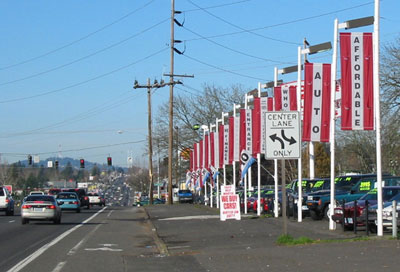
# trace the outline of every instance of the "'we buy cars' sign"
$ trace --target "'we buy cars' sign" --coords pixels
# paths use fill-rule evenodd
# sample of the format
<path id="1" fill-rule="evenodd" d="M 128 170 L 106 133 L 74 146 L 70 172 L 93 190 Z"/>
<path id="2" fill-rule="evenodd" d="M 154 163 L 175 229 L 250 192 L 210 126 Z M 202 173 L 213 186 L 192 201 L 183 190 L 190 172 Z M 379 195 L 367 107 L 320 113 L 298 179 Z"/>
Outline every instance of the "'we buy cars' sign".
<path id="1" fill-rule="evenodd" d="M 221 221 L 225 221 L 228 219 L 234 219 L 239 220 L 241 219 L 240 214 L 240 210 L 239 197 L 235 192 L 235 187 L 232 185 L 224 185 L 226 186 L 221 186 L 220 207 L 220 219 Z"/>

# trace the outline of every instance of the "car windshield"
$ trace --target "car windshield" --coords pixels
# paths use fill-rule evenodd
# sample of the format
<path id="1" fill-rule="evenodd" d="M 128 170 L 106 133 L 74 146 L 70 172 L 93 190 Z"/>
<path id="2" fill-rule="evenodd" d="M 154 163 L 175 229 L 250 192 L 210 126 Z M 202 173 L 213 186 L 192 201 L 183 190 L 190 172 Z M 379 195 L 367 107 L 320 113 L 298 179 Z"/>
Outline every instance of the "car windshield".
<path id="1" fill-rule="evenodd" d="M 59 199 L 75 199 L 77 198 L 76 194 L 58 194 L 57 197 Z"/>
<path id="2" fill-rule="evenodd" d="M 190 190 L 179 190 L 178 193 L 183 194 L 190 193 Z"/>
<path id="3" fill-rule="evenodd" d="M 38 195 L 30 195 L 32 196 L 28 196 L 25 201 L 42 201 L 53 202 L 55 201 L 53 197 L 52 196 Z"/>
<path id="4" fill-rule="evenodd" d="M 4 191 L 2 187 L 0 189 L 0 196 L 4 196 Z"/>

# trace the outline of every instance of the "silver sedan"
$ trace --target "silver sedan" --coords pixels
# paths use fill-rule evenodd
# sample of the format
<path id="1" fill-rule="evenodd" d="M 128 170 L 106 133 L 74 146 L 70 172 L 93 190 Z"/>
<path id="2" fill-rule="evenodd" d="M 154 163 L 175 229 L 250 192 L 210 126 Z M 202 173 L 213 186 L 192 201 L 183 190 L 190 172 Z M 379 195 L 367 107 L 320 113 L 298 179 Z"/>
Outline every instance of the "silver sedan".
<path id="1" fill-rule="evenodd" d="M 21 209 L 21 223 L 26 224 L 32 220 L 53 221 L 54 224 L 61 224 L 61 209 L 58 204 L 54 196 L 46 195 L 32 195 L 25 198 L 22 204 Z"/>

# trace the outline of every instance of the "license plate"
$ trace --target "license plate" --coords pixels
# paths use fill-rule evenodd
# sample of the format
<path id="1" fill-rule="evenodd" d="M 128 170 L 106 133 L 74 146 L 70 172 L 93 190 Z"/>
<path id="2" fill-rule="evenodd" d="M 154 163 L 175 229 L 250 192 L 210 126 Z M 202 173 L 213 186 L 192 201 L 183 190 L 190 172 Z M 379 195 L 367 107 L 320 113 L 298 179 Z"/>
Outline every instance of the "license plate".
<path id="1" fill-rule="evenodd" d="M 308 196 L 307 199 L 308 200 L 313 200 L 313 197 L 312 196 Z"/>
<path id="2" fill-rule="evenodd" d="M 34 208 L 34 212 L 43 212 L 44 210 L 44 208 Z"/>
<path id="3" fill-rule="evenodd" d="M 305 205 L 303 205 L 302 208 L 302 210 L 308 210 L 308 207 Z"/>
<path id="4" fill-rule="evenodd" d="M 351 224 L 353 223 L 353 219 L 351 218 L 345 218 L 345 222 Z"/>

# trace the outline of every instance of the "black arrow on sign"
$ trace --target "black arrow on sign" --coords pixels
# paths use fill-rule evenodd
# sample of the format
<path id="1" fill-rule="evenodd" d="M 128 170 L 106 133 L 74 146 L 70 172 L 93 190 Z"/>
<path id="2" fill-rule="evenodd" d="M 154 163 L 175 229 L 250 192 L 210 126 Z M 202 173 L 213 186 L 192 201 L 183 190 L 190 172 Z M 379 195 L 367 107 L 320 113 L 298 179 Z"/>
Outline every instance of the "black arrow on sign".
<path id="1" fill-rule="evenodd" d="M 283 128 L 281 131 L 282 138 L 286 141 L 290 143 L 288 144 L 291 145 L 295 143 L 296 143 L 296 141 L 291 135 L 291 137 L 289 140 L 285 135 Z"/>
<path id="2" fill-rule="evenodd" d="M 277 134 L 274 134 L 270 136 L 271 139 L 274 143 L 276 139 L 277 140 L 280 141 L 281 145 L 281 149 L 284 149 L 285 147 L 283 140 L 279 137 L 278 138 Z"/>

